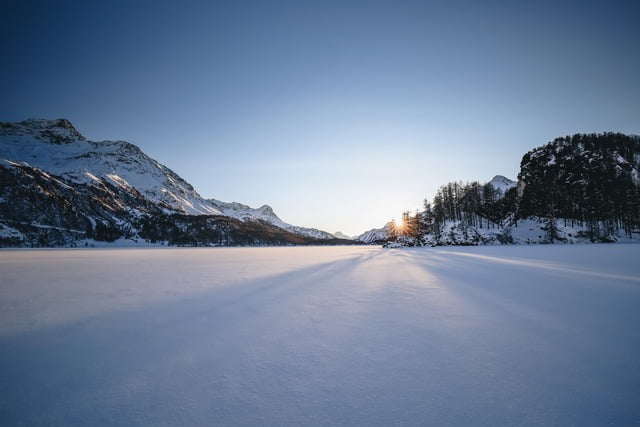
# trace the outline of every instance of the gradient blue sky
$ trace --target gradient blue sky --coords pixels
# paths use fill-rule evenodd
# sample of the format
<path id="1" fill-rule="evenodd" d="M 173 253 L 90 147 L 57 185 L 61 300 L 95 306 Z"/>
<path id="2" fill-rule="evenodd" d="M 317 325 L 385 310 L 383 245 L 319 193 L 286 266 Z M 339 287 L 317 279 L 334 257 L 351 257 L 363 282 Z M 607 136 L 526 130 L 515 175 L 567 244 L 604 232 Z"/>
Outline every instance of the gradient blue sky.
<path id="1" fill-rule="evenodd" d="M 577 132 L 612 131 L 640 134 L 640 7 L 630 1 L 575 2 L 337 1 L 119 2 L 20 1 L 2 1 L 0 13 L 0 43 L 3 59 L 0 69 L 0 121 L 17 121 L 28 117 L 69 118 L 88 139 L 127 139 L 184 177 L 204 196 L 258 206 L 269 203 L 286 222 L 353 234 L 381 225 L 406 209 L 415 209 L 441 185 L 454 180 L 489 180 L 497 173 L 515 179 L 523 153 L 556 137 Z"/>

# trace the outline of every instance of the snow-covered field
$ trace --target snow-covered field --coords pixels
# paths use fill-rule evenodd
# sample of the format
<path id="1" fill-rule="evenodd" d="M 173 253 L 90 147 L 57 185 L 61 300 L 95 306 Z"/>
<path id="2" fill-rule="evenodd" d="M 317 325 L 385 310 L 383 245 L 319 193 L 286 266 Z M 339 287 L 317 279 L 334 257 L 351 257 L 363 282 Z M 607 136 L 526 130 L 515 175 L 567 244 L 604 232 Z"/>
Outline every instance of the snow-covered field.
<path id="1" fill-rule="evenodd" d="M 0 424 L 5 425 L 469 425 L 640 425 L 640 244 L 610 245 L 578 245 L 392 249 L 356 247 L 170 249 L 0 250 Z"/>

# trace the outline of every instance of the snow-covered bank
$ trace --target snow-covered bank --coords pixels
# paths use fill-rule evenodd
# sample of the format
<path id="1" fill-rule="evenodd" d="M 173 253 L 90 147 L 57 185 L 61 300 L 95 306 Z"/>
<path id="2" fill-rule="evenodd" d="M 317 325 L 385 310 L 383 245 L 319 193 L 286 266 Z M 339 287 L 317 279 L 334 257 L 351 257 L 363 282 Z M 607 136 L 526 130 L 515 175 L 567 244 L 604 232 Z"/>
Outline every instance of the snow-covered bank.
<path id="1" fill-rule="evenodd" d="M 640 421 L 640 264 L 640 245 L 499 246 L 384 250 L 374 247 L 228 248 L 196 249 L 9 250 L 0 252 L 0 418 L 5 425 L 328 425 L 632 425 Z"/>
<path id="2" fill-rule="evenodd" d="M 591 227 L 587 224 L 580 224 L 574 221 L 563 219 L 528 218 L 520 220 L 515 223 L 500 226 L 494 225 L 487 225 L 483 227 L 466 225 L 461 221 L 445 221 L 438 233 L 428 233 L 419 240 L 420 245 L 434 246 L 439 245 L 449 246 L 462 245 L 539 244 L 577 244 L 600 243 L 640 243 L 640 233 L 636 231 L 628 232 L 622 228 L 608 230 L 601 224 L 597 227 Z M 415 244 L 416 239 L 408 237 L 399 237 L 399 242 L 405 241 L 410 244 Z"/>

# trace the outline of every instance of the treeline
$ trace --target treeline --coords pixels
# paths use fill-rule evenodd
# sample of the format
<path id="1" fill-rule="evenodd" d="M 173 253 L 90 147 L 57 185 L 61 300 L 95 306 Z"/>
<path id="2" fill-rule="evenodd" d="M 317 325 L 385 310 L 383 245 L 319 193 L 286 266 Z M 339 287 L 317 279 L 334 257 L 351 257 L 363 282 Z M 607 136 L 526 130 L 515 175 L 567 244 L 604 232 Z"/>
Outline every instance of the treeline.
<path id="1" fill-rule="evenodd" d="M 223 216 L 202 215 L 198 216 L 178 214 L 171 215 L 157 215 L 145 218 L 141 221 L 139 233 L 140 237 L 154 243 L 166 241 L 169 246 L 248 246 L 317 244 L 316 239 L 291 233 L 267 223 L 250 221 L 244 222 L 237 219 Z"/>
<path id="2" fill-rule="evenodd" d="M 395 226 L 395 237 L 403 236 L 418 239 L 425 235 L 430 234 L 439 240 L 444 224 L 448 221 L 458 222 L 468 227 L 485 228 L 498 228 L 516 220 L 514 214 L 517 203 L 517 193 L 515 188 L 508 190 L 506 194 L 489 183 L 483 184 L 476 182 L 467 183 L 457 182 L 452 182 L 440 187 L 437 191 L 432 203 L 425 198 L 424 202 L 423 211 L 412 214 L 408 211 L 404 211 L 399 225 Z"/>
<path id="3" fill-rule="evenodd" d="M 450 183 L 440 188 L 434 197 L 432 206 L 425 202 L 425 217 L 431 220 L 435 225 L 439 225 L 448 220 L 459 221 L 467 225 L 479 228 L 501 226 L 514 211 L 516 204 L 516 189 L 509 190 L 506 195 L 489 183 L 483 185 L 478 182 L 466 183 Z"/>
<path id="4" fill-rule="evenodd" d="M 456 222 L 465 233 L 468 228 L 498 228 L 517 225 L 519 220 L 535 218 L 543 223 L 549 242 L 558 239 L 558 222 L 562 220 L 562 225 L 587 227 L 589 236 L 593 241 L 606 241 L 607 237 L 623 229 L 629 236 L 640 230 L 640 179 L 638 172 L 640 165 L 640 138 L 617 133 L 578 134 L 557 139 L 524 155 L 521 164 L 518 187 L 511 188 L 505 193 L 490 184 L 451 182 L 439 188 L 431 202 L 425 199 L 423 211 L 414 213 L 404 212 L 400 225 L 395 226 L 391 238 L 419 244 L 428 239 L 440 242 L 446 222 Z"/>

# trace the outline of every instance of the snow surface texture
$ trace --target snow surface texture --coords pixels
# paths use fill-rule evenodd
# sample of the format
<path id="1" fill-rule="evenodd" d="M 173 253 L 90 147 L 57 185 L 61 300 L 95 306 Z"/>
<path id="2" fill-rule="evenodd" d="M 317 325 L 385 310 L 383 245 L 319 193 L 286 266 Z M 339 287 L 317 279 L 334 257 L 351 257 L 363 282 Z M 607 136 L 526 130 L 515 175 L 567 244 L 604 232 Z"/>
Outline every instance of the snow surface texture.
<path id="1" fill-rule="evenodd" d="M 40 250 L 3 250 L 0 254 L 0 422 L 5 425 L 475 425 L 639 425 L 640 421 L 640 244 L 491 247 L 384 249 L 378 247 Z"/>
<path id="2" fill-rule="evenodd" d="M 53 175 L 62 177 L 76 183 L 91 183 L 105 181 L 129 192 L 138 192 L 153 203 L 170 208 L 169 213 L 173 211 L 190 215 L 227 215 L 244 221 L 261 220 L 292 232 L 320 239 L 334 239 L 330 233 L 312 228 L 298 227 L 282 221 L 267 204 L 256 210 L 240 203 L 204 199 L 193 187 L 173 171 L 143 153 L 139 147 L 124 141 L 108 141 L 94 142 L 83 137 L 68 120 L 29 119 L 18 123 L 0 123 L 0 164 L 28 165 Z"/>

